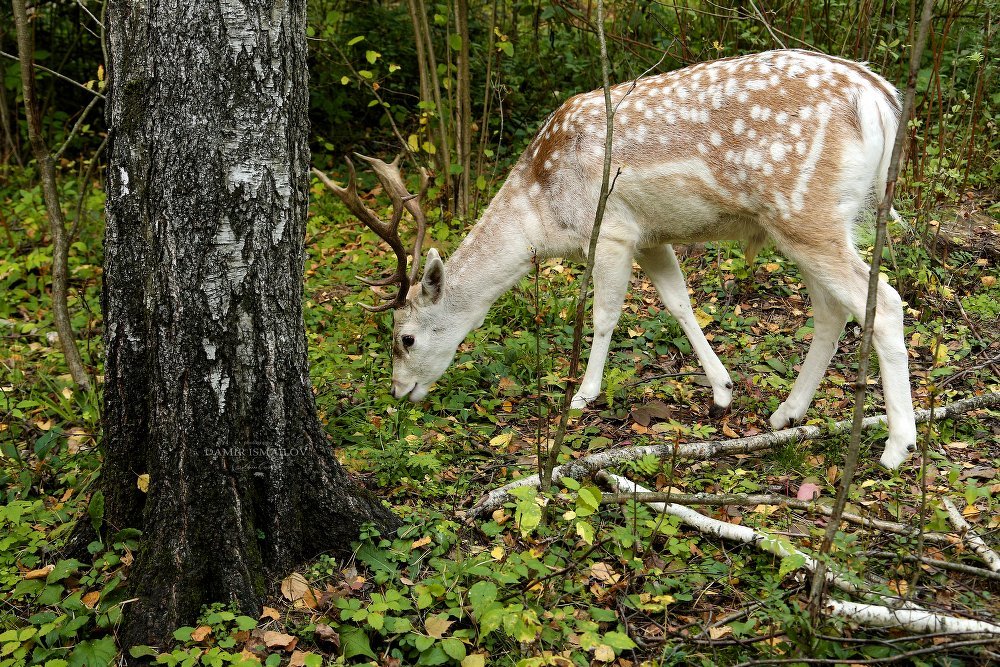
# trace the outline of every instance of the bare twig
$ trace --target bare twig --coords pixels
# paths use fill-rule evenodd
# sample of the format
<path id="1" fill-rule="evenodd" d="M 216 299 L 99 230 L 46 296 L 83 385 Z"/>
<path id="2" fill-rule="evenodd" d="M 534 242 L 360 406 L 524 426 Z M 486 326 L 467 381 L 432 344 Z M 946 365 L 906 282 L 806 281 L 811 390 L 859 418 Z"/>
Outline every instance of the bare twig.
<path id="1" fill-rule="evenodd" d="M 587 298 L 596 257 L 596 250 L 607 202 L 611 189 L 611 169 L 614 123 L 614 111 L 610 90 L 610 67 L 604 29 L 604 0 L 597 0 L 597 32 L 599 44 L 606 117 L 606 132 L 601 186 L 595 214 L 594 224 L 591 232 L 585 268 L 579 282 L 579 292 L 576 303 L 573 342 L 570 364 L 558 428 L 544 467 L 542 490 L 548 489 L 558 456 L 565 438 L 573 394 L 576 386 L 581 354 Z"/>
<path id="2" fill-rule="evenodd" d="M 105 99 L 104 95 L 96 91 L 91 89 L 85 85 L 70 78 L 58 72 L 37 63 L 30 63 L 32 67 L 50 74 L 75 86 L 83 90 L 100 99 Z M 15 61 L 22 60 L 17 56 L 0 50 L 0 55 Z"/>
<path id="3" fill-rule="evenodd" d="M 40 114 L 35 96 L 34 57 L 33 36 L 24 0 L 12 0 L 16 26 L 24 105 L 30 143 L 37 162 L 52 239 L 52 297 L 53 319 L 67 366 L 75 383 L 86 389 L 91 387 L 90 377 L 85 369 L 75 338 L 68 306 L 68 261 L 69 243 L 64 216 L 60 204 L 55 171 L 55 157 L 50 153 L 42 135 Z"/>

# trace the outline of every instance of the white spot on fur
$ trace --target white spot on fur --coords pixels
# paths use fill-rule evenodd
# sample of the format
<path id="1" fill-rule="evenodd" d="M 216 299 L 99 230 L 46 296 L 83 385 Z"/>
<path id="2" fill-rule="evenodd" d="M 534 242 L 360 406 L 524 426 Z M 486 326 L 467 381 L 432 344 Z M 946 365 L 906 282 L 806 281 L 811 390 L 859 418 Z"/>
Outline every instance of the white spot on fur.
<path id="1" fill-rule="evenodd" d="M 737 99 L 741 104 L 745 104 L 749 99 L 749 94 L 747 90 L 741 90 L 737 95 Z"/>
<path id="2" fill-rule="evenodd" d="M 771 144 L 769 152 L 772 159 L 776 162 L 782 162 L 788 151 L 788 147 L 786 144 L 779 142 L 775 142 Z"/>
<path id="3" fill-rule="evenodd" d="M 723 141 L 720 133 L 714 130 L 711 134 L 710 139 L 711 143 L 715 146 L 721 146 Z"/>
<path id="4" fill-rule="evenodd" d="M 733 133 L 738 136 L 744 132 L 745 126 L 745 121 L 741 118 L 737 118 L 733 124 Z"/>

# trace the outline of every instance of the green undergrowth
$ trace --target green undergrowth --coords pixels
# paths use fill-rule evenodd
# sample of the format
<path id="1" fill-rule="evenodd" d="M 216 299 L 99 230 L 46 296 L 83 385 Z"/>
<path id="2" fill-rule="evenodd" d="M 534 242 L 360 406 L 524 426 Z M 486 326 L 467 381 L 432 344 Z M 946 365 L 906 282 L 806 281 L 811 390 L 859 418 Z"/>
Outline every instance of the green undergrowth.
<path id="1" fill-rule="evenodd" d="M 394 535 L 367 529 L 349 558 L 324 556 L 275 586 L 275 595 L 260 618 L 229 607 L 213 607 L 175 632 L 172 646 L 135 648 L 132 654 L 165 665 L 408 665 L 733 664 L 750 659 L 806 656 L 875 661 L 928 645 L 894 634 L 846 627 L 833 618 L 810 619 L 797 555 L 781 558 L 709 537 L 633 503 L 602 505 L 605 488 L 564 478 L 549 494 L 522 488 L 497 511 L 470 520 L 464 513 L 487 491 L 537 468 L 537 444 L 553 437 L 551 416 L 567 371 L 579 266 L 551 259 L 500 300 L 459 350 L 453 365 L 422 404 L 397 403 L 388 394 L 391 315 L 364 312 L 356 275 L 376 275 L 392 264 L 384 249 L 317 185 L 307 236 L 305 316 L 314 388 L 322 419 L 340 458 L 360 482 L 386 498 L 404 522 Z M 91 491 L 100 467 L 96 449 L 100 412 L 98 394 L 74 388 L 52 336 L 46 221 L 37 187 L 0 190 L 1 205 L 12 212 L 0 258 L 0 414 L 0 665 L 109 665 L 115 654 L 114 631 L 127 600 L 124 587 L 139 536 L 103 526 L 103 499 Z M 689 344 L 644 277 L 636 275 L 612 347 L 603 399 L 575 419 L 560 461 L 610 447 L 737 437 L 768 431 L 767 417 L 787 394 L 813 334 L 808 297 L 795 265 L 768 249 L 751 266 L 735 243 L 688 248 L 682 258 L 698 317 L 736 384 L 734 405 L 722 420 L 708 417 L 711 396 Z M 997 328 L 999 229 L 992 220 L 969 233 L 894 227 L 883 270 L 907 301 L 907 339 L 917 406 L 935 405 L 996 388 Z M 982 412 L 920 428 L 932 451 L 925 481 L 912 464 L 891 475 L 876 465 L 885 431 L 867 433 L 850 510 L 914 524 L 919 514 L 921 481 L 933 497 L 948 493 L 989 541 L 995 543 L 1000 424 L 996 412 Z M 644 457 L 613 470 L 651 489 L 684 492 L 770 493 L 793 496 L 808 483 L 825 503 L 835 494 L 846 438 L 834 437 L 761 454 L 695 462 Z M 918 548 L 911 538 L 859 532 L 846 525 L 837 538 L 832 561 L 871 588 L 963 614 L 996 617 L 997 583 L 926 568 L 912 591 L 913 566 L 902 558 Z M 101 192 L 87 195 L 84 218 L 71 254 L 71 308 L 84 356 L 99 384 L 102 326 L 99 305 Z M 764 530 L 774 539 L 811 553 L 825 529 L 822 518 L 776 506 L 704 508 L 714 517 Z M 807 418 L 813 423 L 850 419 L 859 330 L 851 323 Z M 90 545 L 93 563 L 59 558 L 73 520 L 92 521 L 101 539 Z M 468 225 L 433 215 L 428 244 L 454 250 Z M 974 648 L 952 657 L 929 655 L 922 664 L 981 665 Z M 979 564 L 971 553 L 934 546 L 928 556 Z M 925 510 L 928 530 L 948 529 L 942 513 L 934 501 Z M 867 413 L 882 411 L 879 387 L 873 383 Z M 67 202 L 78 185 L 67 181 Z"/>

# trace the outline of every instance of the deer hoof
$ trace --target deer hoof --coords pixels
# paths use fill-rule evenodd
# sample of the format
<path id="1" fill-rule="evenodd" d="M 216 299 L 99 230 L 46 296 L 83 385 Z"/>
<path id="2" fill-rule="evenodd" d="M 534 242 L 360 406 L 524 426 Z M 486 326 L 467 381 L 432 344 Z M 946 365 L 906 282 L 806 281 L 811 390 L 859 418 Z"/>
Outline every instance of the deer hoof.
<path id="1" fill-rule="evenodd" d="M 571 402 L 571 409 L 583 409 L 587 407 L 589 403 L 595 400 L 596 396 L 592 397 L 587 397 L 583 396 L 579 395 L 574 396 Z"/>
<path id="2" fill-rule="evenodd" d="M 890 470 L 895 470 L 910 457 L 911 452 L 915 451 L 916 447 L 912 442 L 905 445 L 898 445 L 889 441 L 880 459 L 880 463 L 886 468 Z"/>

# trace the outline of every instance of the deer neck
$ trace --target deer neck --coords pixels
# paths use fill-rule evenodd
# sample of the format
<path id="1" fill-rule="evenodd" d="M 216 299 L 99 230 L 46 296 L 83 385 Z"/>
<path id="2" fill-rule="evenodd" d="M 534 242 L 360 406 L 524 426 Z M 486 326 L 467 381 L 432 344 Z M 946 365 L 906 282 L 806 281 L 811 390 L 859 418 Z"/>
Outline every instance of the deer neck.
<path id="1" fill-rule="evenodd" d="M 506 205 L 499 194 L 445 265 L 445 295 L 451 309 L 468 315 L 469 331 L 480 326 L 493 303 L 531 270 L 533 254 L 532 245 L 523 230 L 519 213 L 512 206 Z"/>

